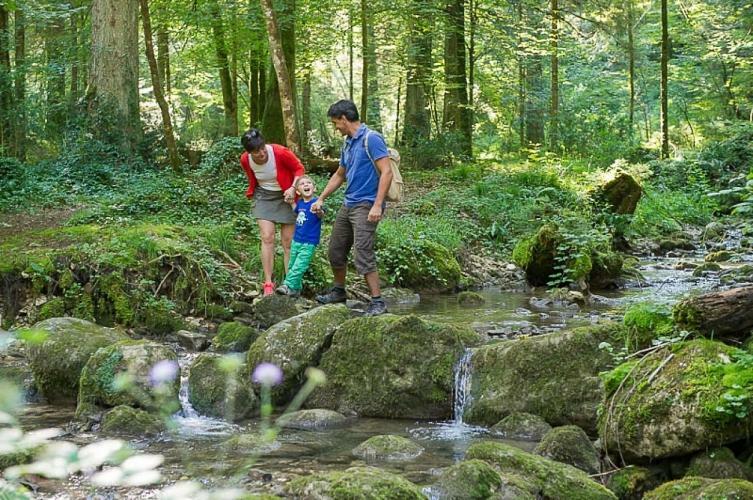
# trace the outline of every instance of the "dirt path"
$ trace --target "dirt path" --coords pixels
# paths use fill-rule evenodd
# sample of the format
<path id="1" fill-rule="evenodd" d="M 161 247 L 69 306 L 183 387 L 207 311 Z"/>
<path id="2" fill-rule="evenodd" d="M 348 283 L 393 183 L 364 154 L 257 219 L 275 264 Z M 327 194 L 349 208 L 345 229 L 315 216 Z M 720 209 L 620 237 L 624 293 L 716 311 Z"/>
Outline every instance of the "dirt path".
<path id="1" fill-rule="evenodd" d="M 27 212 L 0 214 L 0 240 L 6 237 L 32 230 L 46 229 L 61 226 L 81 207 L 65 207 L 67 208 L 35 210 L 34 212 Z"/>

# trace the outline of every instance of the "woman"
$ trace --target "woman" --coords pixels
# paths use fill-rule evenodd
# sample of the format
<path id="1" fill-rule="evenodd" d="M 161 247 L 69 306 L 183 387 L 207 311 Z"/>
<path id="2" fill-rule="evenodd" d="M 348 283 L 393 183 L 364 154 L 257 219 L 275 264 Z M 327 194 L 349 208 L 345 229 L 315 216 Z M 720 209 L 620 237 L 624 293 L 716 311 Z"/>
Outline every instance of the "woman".
<path id="1" fill-rule="evenodd" d="M 281 241 L 284 252 L 284 268 L 287 273 L 292 238 L 294 233 L 296 214 L 290 207 L 296 197 L 295 184 L 298 178 L 304 174 L 304 167 L 294 153 L 285 147 L 277 144 L 267 144 L 258 129 L 252 128 L 243 135 L 241 142 L 246 151 L 241 155 L 240 162 L 248 178 L 249 185 L 246 194 L 247 198 L 255 198 L 253 215 L 257 220 L 261 238 L 261 258 L 264 276 L 263 295 L 273 294 L 275 286 L 272 280 L 274 259 L 276 223 L 281 227 Z"/>

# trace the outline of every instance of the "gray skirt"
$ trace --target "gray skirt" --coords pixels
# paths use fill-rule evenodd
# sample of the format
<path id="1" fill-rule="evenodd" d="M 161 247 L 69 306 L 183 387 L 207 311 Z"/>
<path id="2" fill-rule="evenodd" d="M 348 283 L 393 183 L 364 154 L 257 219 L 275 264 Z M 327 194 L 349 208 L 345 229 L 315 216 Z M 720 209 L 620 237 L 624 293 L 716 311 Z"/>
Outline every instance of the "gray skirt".
<path id="1" fill-rule="evenodd" d="M 284 198 L 283 191 L 272 191 L 256 186 L 254 193 L 253 200 L 255 200 L 255 204 L 252 211 L 252 216 L 258 219 L 270 221 L 282 224 L 294 224 L 296 220 L 296 214 L 288 203 L 284 203 Z"/>

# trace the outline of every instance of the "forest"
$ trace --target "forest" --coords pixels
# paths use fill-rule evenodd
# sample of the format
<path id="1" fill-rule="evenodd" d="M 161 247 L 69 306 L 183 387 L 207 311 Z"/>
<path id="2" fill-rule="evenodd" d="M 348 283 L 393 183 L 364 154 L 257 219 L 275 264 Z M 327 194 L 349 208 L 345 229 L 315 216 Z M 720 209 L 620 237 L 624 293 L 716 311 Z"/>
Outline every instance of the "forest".
<path id="1" fill-rule="evenodd" d="M 747 0 L 336 0 L 69 0 L 0 0 L 0 498 L 284 498 L 467 499 L 498 498 L 753 498 L 753 76 L 753 3 Z M 338 100 L 353 101 L 363 122 L 399 154 L 405 194 L 386 204 L 373 244 L 380 298 L 363 267 L 357 242 L 342 284 L 328 249 L 348 185 L 328 194 L 318 243 L 296 294 L 270 293 L 289 278 L 282 230 L 270 248 L 258 215 L 262 201 L 249 186 L 241 136 L 258 128 L 268 143 L 287 147 L 300 161 L 317 195 L 340 173 L 351 139 L 329 112 Z M 334 283 L 344 303 L 321 305 L 319 298 Z M 374 297 L 385 302 L 388 314 L 370 315 Z"/>

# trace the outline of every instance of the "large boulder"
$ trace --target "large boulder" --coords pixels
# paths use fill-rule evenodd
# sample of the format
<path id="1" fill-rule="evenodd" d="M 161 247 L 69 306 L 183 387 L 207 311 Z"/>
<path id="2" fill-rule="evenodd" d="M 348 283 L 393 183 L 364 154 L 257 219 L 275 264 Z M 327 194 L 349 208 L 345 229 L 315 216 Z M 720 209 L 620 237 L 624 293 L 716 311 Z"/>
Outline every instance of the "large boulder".
<path id="1" fill-rule="evenodd" d="M 300 314 L 305 310 L 299 301 L 289 296 L 274 294 L 260 298 L 253 306 L 254 317 L 261 328 L 268 328 L 277 323 Z"/>
<path id="2" fill-rule="evenodd" d="M 524 485 L 533 498 L 570 499 L 588 500 L 593 499 L 616 500 L 616 496 L 602 485 L 594 481 L 584 472 L 572 466 L 547 459 L 524 451 L 504 443 L 489 441 L 484 441 L 472 444 L 466 454 L 466 459 L 477 459 L 486 461 L 497 468 L 503 478 L 507 475 L 513 475 L 522 478 L 520 484 Z"/>
<path id="3" fill-rule="evenodd" d="M 327 384 L 315 391 L 306 403 L 310 407 L 332 409 L 347 414 L 353 411 L 361 416 L 391 418 L 445 419 L 452 416 L 453 369 L 466 347 L 477 344 L 480 340 L 477 333 L 466 327 L 427 321 L 413 315 L 401 317 L 387 314 L 382 316 L 357 318 L 344 323 L 334 334 L 331 347 L 323 354 L 319 368 L 327 374 Z"/>
<path id="4" fill-rule="evenodd" d="M 350 318 L 350 312 L 344 304 L 332 304 L 314 309 L 276 324 L 263 333 L 251 346 L 247 355 L 247 368 L 251 371 L 262 362 L 272 363 L 283 371 L 283 381 L 272 390 L 272 402 L 278 405 L 287 403 L 304 382 L 304 374 L 307 367 L 316 366 L 325 348 L 330 342 L 336 328 Z"/>
<path id="5" fill-rule="evenodd" d="M 321 430 L 341 427 L 347 425 L 348 419 L 340 413 L 331 410 L 319 409 L 307 409 L 283 414 L 276 420 L 276 424 L 281 428 L 297 429 L 302 430 Z"/>
<path id="6" fill-rule="evenodd" d="M 546 421 L 537 415 L 519 412 L 508 415 L 490 429 L 493 434 L 505 439 L 512 440 L 535 441 L 540 441 L 552 428 Z"/>
<path id="7" fill-rule="evenodd" d="M 43 340 L 39 342 L 28 342 L 27 355 L 37 388 L 48 401 L 54 404 L 75 402 L 78 394 L 80 375 L 90 356 L 102 347 L 108 346 L 118 341 L 128 339 L 125 335 L 114 329 L 102 327 L 85 320 L 69 317 L 47 319 L 34 325 L 31 330 L 42 333 Z"/>
<path id="8" fill-rule="evenodd" d="M 527 280 L 532 286 L 546 286 L 555 270 L 556 249 L 561 237 L 555 224 L 545 224 L 533 235 L 519 241 L 513 251 L 512 257 L 516 265 L 525 270 Z"/>
<path id="9" fill-rule="evenodd" d="M 124 405 L 120 405 L 107 412 L 104 416 L 102 420 L 101 430 L 106 433 L 139 436 L 158 434 L 166 430 L 165 422 L 158 416 L 143 410 Z"/>
<path id="10" fill-rule="evenodd" d="M 464 420 L 471 423 L 493 425 L 512 413 L 523 412 L 539 415 L 552 425 L 577 425 L 589 432 L 596 432 L 597 409 L 602 400 L 603 385 L 598 373 L 613 366 L 613 358 L 605 349 L 599 348 L 602 342 L 621 343 L 625 327 L 611 322 L 598 325 L 533 337 L 521 338 L 483 346 L 477 349 L 472 357 L 471 402 L 464 414 Z"/>
<path id="11" fill-rule="evenodd" d="M 642 189 L 639 183 L 628 173 L 620 169 L 615 169 L 607 173 L 603 180 L 592 192 L 592 197 L 596 200 L 605 203 L 611 211 L 617 214 L 633 214 L 641 197 Z"/>
<path id="12" fill-rule="evenodd" d="M 600 470 L 600 463 L 598 453 L 583 430 L 576 426 L 560 426 L 550 430 L 536 448 L 534 453 L 553 460 L 571 465 L 590 474 L 597 474 Z"/>
<path id="13" fill-rule="evenodd" d="M 168 347 L 148 340 L 124 340 L 98 350 L 88 360 L 81 374 L 76 415 L 76 419 L 85 419 L 94 414 L 98 413 L 99 409 L 125 405 L 161 413 L 171 413 L 179 409 L 178 396 L 180 382 L 176 353 Z"/>
<path id="14" fill-rule="evenodd" d="M 643 500 L 694 500 L 698 499 L 719 500 L 743 500 L 753 498 L 753 483 L 744 480 L 734 479 L 728 479 L 718 480 L 699 477 L 688 477 L 683 479 L 666 483 L 646 494 Z"/>
<path id="15" fill-rule="evenodd" d="M 730 449 L 724 447 L 705 451 L 700 453 L 692 459 L 686 472 L 686 476 L 697 476 L 716 479 L 744 479 L 749 481 L 753 480 L 753 471 L 751 467 L 737 459 Z"/>
<path id="16" fill-rule="evenodd" d="M 631 465 L 617 470 L 609 476 L 606 482 L 606 487 L 622 500 L 641 500 L 648 491 L 652 490 L 658 486 L 663 482 L 661 475 L 654 472 L 648 468 Z"/>
<path id="17" fill-rule="evenodd" d="M 246 352 L 259 335 L 259 331 L 255 328 L 236 321 L 222 323 L 218 328 L 217 335 L 212 339 L 211 344 L 213 350 L 220 352 Z"/>
<path id="18" fill-rule="evenodd" d="M 223 370 L 221 362 L 223 356 L 216 354 L 202 353 L 195 359 L 190 368 L 188 380 L 188 395 L 189 401 L 195 410 L 200 414 L 212 417 L 223 418 L 229 421 L 237 421 L 249 417 L 257 405 L 257 399 L 249 382 L 246 378 L 244 369 L 237 372 Z"/>
<path id="19" fill-rule="evenodd" d="M 498 473 L 491 465 L 481 460 L 467 460 L 462 461 L 443 470 L 437 481 L 430 488 L 431 498 L 446 500 L 486 500 L 496 498 L 507 498 L 501 494 L 501 490 L 507 487 Z M 535 498 L 522 489 L 518 489 L 510 498 L 522 499 Z"/>
<path id="20" fill-rule="evenodd" d="M 406 461 L 414 459 L 423 453 L 424 449 L 423 447 L 404 437 L 395 435 L 377 435 L 370 438 L 353 449 L 353 455 L 367 461 Z"/>
<path id="21" fill-rule="evenodd" d="M 685 455 L 745 438 L 749 435 L 753 419 L 746 406 L 753 389 L 753 366 L 748 360 L 751 356 L 743 351 L 715 341 L 699 339 L 654 351 L 638 362 L 634 361 L 618 367 L 605 377 L 611 379 L 599 423 L 599 434 L 606 451 L 610 453 L 620 453 L 627 461 L 640 462 Z"/>
<path id="22" fill-rule="evenodd" d="M 341 471 L 320 473 L 298 478 L 292 481 L 286 488 L 287 492 L 295 498 L 325 499 L 334 500 L 348 500 L 366 498 L 380 499 L 425 500 L 425 496 L 421 493 L 420 489 L 409 481 L 399 476 L 381 469 L 370 467 L 354 467 Z"/>

